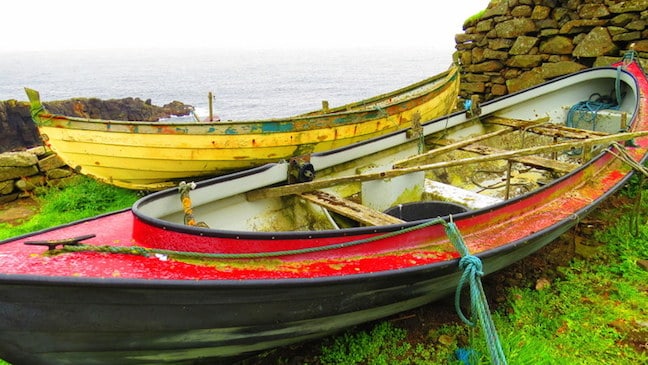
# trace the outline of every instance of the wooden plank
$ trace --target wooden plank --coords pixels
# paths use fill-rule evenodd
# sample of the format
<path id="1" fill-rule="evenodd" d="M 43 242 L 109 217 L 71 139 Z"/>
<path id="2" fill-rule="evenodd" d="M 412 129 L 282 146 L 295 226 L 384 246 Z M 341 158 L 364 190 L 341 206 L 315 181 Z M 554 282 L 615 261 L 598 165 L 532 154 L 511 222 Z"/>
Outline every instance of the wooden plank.
<path id="1" fill-rule="evenodd" d="M 319 205 L 329 210 L 350 218 L 363 224 L 375 226 L 404 223 L 404 221 L 392 216 L 340 197 L 321 191 L 311 191 L 298 194 L 302 198 Z"/>
<path id="2" fill-rule="evenodd" d="M 538 121 L 530 121 L 511 119 L 496 117 L 491 117 L 484 120 L 484 123 L 496 124 L 520 129 L 538 134 L 543 135 L 561 138 L 576 139 L 586 139 L 609 135 L 609 133 L 602 132 L 568 127 L 560 124 L 544 123 L 538 123 Z M 547 116 L 546 121 L 550 120 Z"/>
<path id="3" fill-rule="evenodd" d="M 497 198 L 460 188 L 452 185 L 446 184 L 430 179 L 426 179 L 425 184 L 425 194 L 434 198 L 462 205 L 472 209 L 478 209 L 490 206 L 501 202 L 504 200 Z"/>
<path id="4" fill-rule="evenodd" d="M 524 157 L 519 157 L 511 158 L 511 160 L 530 166 L 564 173 L 572 171 L 580 165 L 536 156 L 526 156 Z M 473 144 L 460 149 L 464 151 L 485 155 L 501 154 L 507 152 L 507 151 L 483 145 Z"/>
<path id="5" fill-rule="evenodd" d="M 424 163 L 439 155 L 458 149 L 462 149 L 476 142 L 516 130 L 522 130 L 551 137 L 573 139 L 585 139 L 608 135 L 608 133 L 572 128 L 561 125 L 549 123 L 550 117 L 545 117 L 534 120 L 522 120 L 502 118 L 493 116 L 485 119 L 484 123 L 495 124 L 505 126 L 505 128 L 479 136 L 452 143 L 441 143 L 433 142 L 439 144 L 445 144 L 445 146 L 440 148 L 436 148 L 427 152 L 395 163 L 393 168 L 400 168 L 414 165 Z M 568 166 L 559 164 L 554 169 L 557 171 L 570 171 L 575 166 Z"/>
<path id="6" fill-rule="evenodd" d="M 394 163 L 393 168 L 402 168 L 423 163 L 435 157 L 474 143 L 486 139 L 506 133 L 512 132 L 515 129 L 509 128 L 504 128 L 499 130 L 450 144 L 443 147 L 433 149 L 429 151 Z"/>
<path id="7" fill-rule="evenodd" d="M 588 148 L 595 145 L 606 144 L 640 137 L 648 136 L 648 131 L 640 131 L 615 134 L 583 140 L 567 142 L 543 146 L 539 146 L 510 151 L 501 153 L 434 163 L 419 166 L 415 166 L 378 172 L 320 179 L 309 182 L 254 190 L 247 193 L 246 198 L 251 201 L 265 198 L 282 196 L 316 190 L 341 184 L 391 178 L 409 173 L 462 165 L 492 161 L 547 153 L 564 151 L 582 147 Z"/>

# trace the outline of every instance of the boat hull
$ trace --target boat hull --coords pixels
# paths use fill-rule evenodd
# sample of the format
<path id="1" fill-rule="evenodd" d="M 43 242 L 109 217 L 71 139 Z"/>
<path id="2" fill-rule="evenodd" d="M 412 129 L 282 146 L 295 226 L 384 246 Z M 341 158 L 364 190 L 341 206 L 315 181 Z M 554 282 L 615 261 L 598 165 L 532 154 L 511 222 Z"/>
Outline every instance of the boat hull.
<path id="1" fill-rule="evenodd" d="M 4 346 L 0 355 L 13 364 L 160 364 L 198 363 L 203 360 L 212 363 L 226 363 L 260 351 L 333 334 L 351 326 L 419 307 L 449 294 L 455 289 L 461 273 L 456 270 L 457 262 L 450 261 L 446 264 L 404 271 L 330 279 L 292 280 L 238 283 L 226 282 L 132 282 L 126 285 L 120 282 L 111 283 L 104 280 L 78 282 L 55 279 L 56 283 L 45 283 L 28 279 L 4 281 L 0 288 L 0 297 L 9 298 L 2 306 L 3 318 L 14 318 L 9 326 L 0 325 L 0 342 L 7 344 L 29 344 L 30 351 Z M 487 274 L 500 269 L 533 253 L 572 225 L 566 225 L 545 235 L 540 235 L 517 249 L 483 258 Z"/>
<path id="2" fill-rule="evenodd" d="M 172 185 L 171 181 L 197 177 L 212 176 L 283 160 L 293 156 L 329 150 L 410 127 L 413 121 L 427 120 L 447 114 L 454 109 L 459 87 L 458 68 L 453 66 L 446 72 L 393 92 L 325 112 L 315 112 L 288 118 L 244 122 L 226 121 L 211 123 L 154 123 L 94 120 L 47 114 L 33 94 L 30 96 L 34 119 L 45 142 L 66 164 L 82 173 L 114 185 L 131 189 L 158 190 Z"/>

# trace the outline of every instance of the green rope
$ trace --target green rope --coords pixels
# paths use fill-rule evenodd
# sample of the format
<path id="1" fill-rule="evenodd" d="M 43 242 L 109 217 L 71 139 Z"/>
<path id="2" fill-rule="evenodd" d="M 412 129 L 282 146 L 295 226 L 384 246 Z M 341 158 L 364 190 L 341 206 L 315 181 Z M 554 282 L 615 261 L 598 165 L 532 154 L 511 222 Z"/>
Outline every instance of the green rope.
<path id="1" fill-rule="evenodd" d="M 633 50 L 628 50 L 624 55 L 622 59 L 622 65 L 617 66 L 617 74 L 615 82 L 616 100 L 617 105 L 620 106 L 622 99 L 620 79 L 621 73 L 621 69 L 626 67 L 635 60 L 636 52 Z"/>
<path id="2" fill-rule="evenodd" d="M 360 245 L 400 235 L 426 227 L 438 224 L 448 224 L 441 218 L 435 218 L 420 224 L 399 230 L 372 237 L 330 245 L 290 250 L 267 252 L 239 253 L 208 253 L 147 248 L 139 246 L 124 246 L 120 247 L 107 245 L 103 246 L 87 245 L 83 244 L 65 245 L 61 248 L 55 250 L 47 251 L 53 254 L 67 252 L 102 252 L 124 254 L 130 254 L 148 256 L 159 254 L 168 256 L 188 258 L 229 259 L 242 259 L 265 258 L 294 255 L 333 250 Z"/>
<path id="3" fill-rule="evenodd" d="M 506 365 L 507 363 L 496 329 L 491 316 L 488 304 L 480 278 L 484 274 L 482 270 L 482 263 L 479 258 L 470 254 L 456 225 L 452 221 L 444 226 L 446 233 L 455 247 L 462 257 L 459 263 L 459 267 L 463 272 L 455 293 L 455 308 L 462 321 L 470 326 L 475 326 L 475 323 L 469 320 L 463 313 L 460 306 L 462 289 L 467 283 L 470 287 L 471 309 L 471 313 L 477 316 L 485 336 L 492 363 L 496 365 Z"/>

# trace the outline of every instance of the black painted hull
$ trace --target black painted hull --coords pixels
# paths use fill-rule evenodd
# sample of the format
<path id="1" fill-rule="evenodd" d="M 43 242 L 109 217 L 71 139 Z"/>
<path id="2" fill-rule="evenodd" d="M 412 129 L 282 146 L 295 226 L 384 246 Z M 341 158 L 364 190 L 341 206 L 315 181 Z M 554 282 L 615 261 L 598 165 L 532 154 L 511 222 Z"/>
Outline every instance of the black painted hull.
<path id="1" fill-rule="evenodd" d="M 445 264 L 387 273 L 330 279 L 271 281 L 234 284 L 213 282 L 132 282 L 120 286 L 103 284 L 100 280 L 4 280 L 0 286 L 0 316 L 8 320 L 0 322 L 0 342 L 4 343 L 2 357 L 14 364 L 176 364 L 224 361 L 260 351 L 331 334 L 353 325 L 381 318 L 426 304 L 447 295 L 455 289 L 460 276 L 456 260 Z M 570 221 L 517 247 L 483 257 L 484 266 L 489 272 L 501 269 L 536 251 L 577 222 Z M 6 348 L 7 343 L 24 344 L 25 348 Z"/>

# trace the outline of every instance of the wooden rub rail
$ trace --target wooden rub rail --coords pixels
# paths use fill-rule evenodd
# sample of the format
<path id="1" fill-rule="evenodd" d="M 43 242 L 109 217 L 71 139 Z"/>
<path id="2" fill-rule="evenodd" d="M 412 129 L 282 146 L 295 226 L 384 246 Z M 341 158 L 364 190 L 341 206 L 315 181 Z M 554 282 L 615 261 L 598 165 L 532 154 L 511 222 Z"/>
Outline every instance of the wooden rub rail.
<path id="1" fill-rule="evenodd" d="M 329 210 L 350 218 L 367 225 L 376 226 L 402 223 L 405 221 L 392 216 L 370 208 L 366 206 L 336 196 L 322 191 L 311 191 L 297 194 L 302 198 L 319 205 Z"/>

